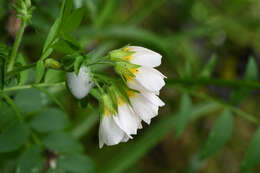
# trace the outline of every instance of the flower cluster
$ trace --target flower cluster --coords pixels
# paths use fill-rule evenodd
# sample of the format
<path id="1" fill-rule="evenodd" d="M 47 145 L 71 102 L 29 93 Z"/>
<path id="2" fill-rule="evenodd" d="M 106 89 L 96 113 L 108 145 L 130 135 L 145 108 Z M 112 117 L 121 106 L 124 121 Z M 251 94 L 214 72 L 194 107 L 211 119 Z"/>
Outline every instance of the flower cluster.
<path id="1" fill-rule="evenodd" d="M 105 81 L 104 87 L 99 87 L 101 97 L 99 99 L 101 116 L 100 120 L 99 135 L 99 143 L 100 149 L 104 144 L 109 145 L 114 145 L 121 142 L 125 142 L 133 138 L 132 135 L 137 135 L 137 130 L 142 128 L 142 121 L 150 124 L 152 118 L 158 115 L 158 108 L 164 106 L 164 102 L 158 97 L 160 91 L 165 84 L 164 80 L 165 76 L 154 68 L 160 65 L 162 56 L 155 52 L 145 48 L 136 46 L 127 46 L 120 49 L 114 50 L 109 53 L 109 61 L 113 64 L 114 70 L 120 75 L 121 79 L 115 79 L 107 77 L 104 79 L 101 75 L 101 80 Z M 83 99 L 94 85 L 93 81 L 95 81 L 95 75 L 90 72 L 89 68 L 84 66 L 80 68 L 78 76 L 73 72 L 67 73 L 68 86 L 72 93 L 77 99 Z M 100 85 L 97 82 L 96 85 Z"/>
<path id="2" fill-rule="evenodd" d="M 99 131 L 99 146 L 101 147 L 105 144 L 110 145 L 114 145 L 121 142 L 125 142 L 132 138 L 132 135 L 136 134 L 138 129 L 142 128 L 141 120 L 142 120 L 149 124 L 152 118 L 158 115 L 158 108 L 164 105 L 158 96 L 161 89 L 165 84 L 164 80 L 165 76 L 153 67 L 161 65 L 161 55 L 146 48 L 134 46 L 130 46 L 117 50 L 113 51 L 109 54 L 112 61 L 116 62 L 115 68 L 117 72 L 124 80 L 127 85 L 123 92 L 128 96 L 127 98 L 121 97 L 119 93 L 114 96 L 117 100 L 117 111 L 109 111 L 108 106 L 104 105 L 104 110 L 102 113 Z M 107 95 L 104 95 L 104 102 L 106 102 Z M 114 93 L 118 93 L 117 89 Z"/>

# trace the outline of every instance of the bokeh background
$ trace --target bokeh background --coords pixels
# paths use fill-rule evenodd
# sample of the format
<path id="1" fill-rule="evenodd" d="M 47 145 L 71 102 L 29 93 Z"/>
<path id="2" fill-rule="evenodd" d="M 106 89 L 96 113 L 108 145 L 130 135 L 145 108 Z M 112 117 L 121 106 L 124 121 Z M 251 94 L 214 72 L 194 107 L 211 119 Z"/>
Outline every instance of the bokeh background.
<path id="1" fill-rule="evenodd" d="M 97 58 L 107 54 L 110 50 L 118 48 L 127 44 L 143 46 L 158 52 L 163 55 L 162 65 L 158 68 L 170 79 L 178 78 L 187 76 L 192 79 L 196 78 L 204 66 L 213 56 L 217 57 L 216 64 L 212 70 L 211 77 L 229 80 L 238 80 L 243 78 L 250 56 L 259 64 L 260 50 L 260 0 L 254 0 L 103 0 L 74 0 L 74 8 L 85 7 L 84 19 L 80 27 L 74 34 L 85 48 L 86 53 L 95 50 L 93 56 Z M 256 125 L 234 114 L 235 119 L 233 133 L 227 144 L 215 154 L 207 159 L 202 161 L 197 158 L 202 149 L 210 131 L 214 125 L 216 119 L 231 99 L 232 88 L 212 85 L 195 87 L 194 90 L 201 95 L 190 95 L 192 102 L 192 109 L 189 113 L 194 117 L 189 123 L 179 138 L 175 138 L 175 120 L 181 106 L 182 89 L 168 83 L 161 92 L 161 98 L 166 104 L 160 111 L 159 116 L 154 118 L 150 126 L 144 124 L 144 129 L 140 130 L 135 138 L 126 143 L 110 147 L 98 148 L 98 129 L 99 119 L 97 102 L 92 98 L 86 108 L 79 104 L 63 86 L 45 89 L 57 98 L 57 102 L 43 91 L 36 89 L 31 89 L 14 92 L 13 98 L 23 115 L 27 116 L 28 122 L 32 121 L 35 114 L 50 114 L 62 108 L 68 117 L 68 126 L 64 131 L 80 141 L 83 147 L 83 151 L 91 160 L 89 167 L 96 167 L 94 172 L 159 173 L 175 173 L 189 172 L 212 173 L 234 173 L 238 171 L 251 139 L 257 127 Z M 26 30 L 22 43 L 21 51 L 26 59 L 19 61 L 23 64 L 36 62 L 39 58 L 44 41 L 51 26 L 59 13 L 60 1 L 56 0 L 32 0 L 33 4 L 36 8 L 33 14 L 32 23 Z M 10 6 L 13 1 L 5 0 L 0 0 L 0 41 L 12 45 L 19 26 L 19 22 Z M 260 98 L 259 91 L 253 91 L 253 94 L 246 97 L 232 107 L 253 115 L 258 119 L 260 115 L 258 102 Z M 0 155 L 0 172 L 7 173 L 15 171 L 15 163 L 24 149 L 14 152 Z M 48 69 L 44 81 L 52 83 L 66 80 L 63 72 Z M 4 127 L 4 123 L 12 119 L 14 114 L 10 108 L 2 106 L 0 112 L 1 123 L 0 132 Z M 26 83 L 32 83 L 34 76 L 34 69 L 26 72 L 29 77 Z M 51 57 L 60 60 L 63 55 L 55 52 Z M 260 167 L 256 167 L 252 172 L 259 173 Z M 46 134 L 39 134 L 40 139 L 45 138 Z M 217 102 L 213 97 L 224 101 L 224 103 Z M 44 157 L 47 163 L 48 153 Z"/>

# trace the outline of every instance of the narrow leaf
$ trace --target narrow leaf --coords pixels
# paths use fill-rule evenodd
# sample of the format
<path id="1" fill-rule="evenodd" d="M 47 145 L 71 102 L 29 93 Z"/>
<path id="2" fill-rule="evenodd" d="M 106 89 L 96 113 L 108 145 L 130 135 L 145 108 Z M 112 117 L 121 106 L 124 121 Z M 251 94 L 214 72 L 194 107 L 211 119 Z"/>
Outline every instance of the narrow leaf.
<path id="1" fill-rule="evenodd" d="M 181 135 L 187 124 L 191 116 L 192 104 L 192 103 L 191 99 L 189 95 L 185 93 L 185 95 L 184 93 L 181 99 L 180 108 L 179 114 L 177 115 L 176 126 L 176 136 L 177 138 Z"/>
<path id="2" fill-rule="evenodd" d="M 253 138 L 246 153 L 243 161 L 241 165 L 239 173 L 246 173 L 251 171 L 256 165 L 260 163 L 260 130 L 259 128 L 255 133 Z"/>
<path id="3" fill-rule="evenodd" d="M 68 16 L 68 17 L 65 21 L 63 25 L 62 30 L 63 32 L 68 33 L 74 31 L 76 29 L 77 29 L 81 22 L 83 18 L 85 10 L 84 8 L 79 8 L 77 9 L 70 14 L 72 15 Z"/>
<path id="4" fill-rule="evenodd" d="M 256 62 L 253 57 L 251 57 L 247 65 L 246 70 L 244 77 L 244 80 L 251 81 L 256 81 L 258 78 L 258 67 L 256 63 Z M 236 104 L 240 103 L 239 102 L 250 94 L 252 90 L 247 88 L 242 88 L 242 87 L 238 89 L 233 91 L 231 95 L 231 103 Z"/>
<path id="5" fill-rule="evenodd" d="M 231 136 L 232 135 L 233 123 L 233 118 L 232 114 L 229 110 L 225 110 L 216 121 L 216 122 L 213 128 L 210 133 L 208 138 L 203 148 L 203 150 L 201 154 L 201 159 L 204 159 L 213 155 L 214 154 L 223 147 Z"/>
<path id="6" fill-rule="evenodd" d="M 44 44 L 42 54 L 44 54 L 51 45 L 54 40 L 56 37 L 59 31 L 60 26 L 62 21 L 62 20 L 60 17 L 56 19 L 56 20 L 52 26 L 50 30 L 46 40 Z"/>
<path id="7" fill-rule="evenodd" d="M 213 71 L 215 66 L 216 66 L 217 58 L 217 56 L 216 55 L 212 55 L 212 56 L 209 61 L 203 68 L 203 69 L 200 74 L 199 77 L 203 77 L 201 78 L 206 77 L 204 78 L 210 77 Z"/>
<path id="8" fill-rule="evenodd" d="M 36 65 L 36 70 L 35 83 L 39 83 L 43 77 L 44 75 L 45 69 L 45 65 L 43 61 L 41 60 L 39 60 Z"/>
<path id="9" fill-rule="evenodd" d="M 82 56 L 78 56 L 75 61 L 74 64 L 74 71 L 76 74 L 77 76 L 79 72 L 79 71 L 84 59 L 83 58 Z"/>

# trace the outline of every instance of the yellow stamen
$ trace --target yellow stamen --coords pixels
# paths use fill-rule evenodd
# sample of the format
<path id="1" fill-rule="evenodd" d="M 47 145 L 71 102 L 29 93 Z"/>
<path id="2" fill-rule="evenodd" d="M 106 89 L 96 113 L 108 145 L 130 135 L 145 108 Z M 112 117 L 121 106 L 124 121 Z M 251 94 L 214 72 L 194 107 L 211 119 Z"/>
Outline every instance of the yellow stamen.
<path id="1" fill-rule="evenodd" d="M 126 56 L 122 58 L 127 61 L 130 61 L 134 58 L 130 55 Z"/>
<path id="2" fill-rule="evenodd" d="M 135 97 L 136 96 L 136 92 L 131 90 L 127 90 L 126 92 L 129 97 Z"/>
<path id="3" fill-rule="evenodd" d="M 118 105 L 121 106 L 125 104 L 125 101 L 120 97 L 117 98 L 118 101 Z"/>
<path id="4" fill-rule="evenodd" d="M 131 49 L 128 47 L 124 48 L 123 47 L 123 51 L 129 51 Z"/>
<path id="5" fill-rule="evenodd" d="M 133 68 L 129 69 L 130 72 L 135 75 L 139 72 L 138 68 Z M 129 81 L 133 80 L 134 77 L 129 75 L 125 75 L 126 80 Z"/>
<path id="6" fill-rule="evenodd" d="M 110 116 L 111 114 L 111 113 L 108 108 L 105 108 L 104 111 L 104 115 L 106 116 Z"/>

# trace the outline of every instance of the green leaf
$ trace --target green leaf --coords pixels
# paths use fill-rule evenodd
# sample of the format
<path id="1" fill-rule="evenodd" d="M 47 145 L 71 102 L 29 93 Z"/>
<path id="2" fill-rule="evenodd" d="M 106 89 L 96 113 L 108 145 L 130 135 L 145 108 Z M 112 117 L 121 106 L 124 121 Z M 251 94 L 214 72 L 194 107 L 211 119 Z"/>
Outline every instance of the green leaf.
<path id="1" fill-rule="evenodd" d="M 1 131 L 8 127 L 8 124 L 9 126 L 11 122 L 12 124 L 12 120 L 14 122 L 16 117 L 14 113 L 14 111 L 12 111 L 12 110 L 9 106 L 8 107 L 6 103 L 2 102 L 2 104 L 0 104 L 0 130 Z"/>
<path id="2" fill-rule="evenodd" d="M 32 89 L 29 89 L 21 91 L 18 92 L 14 100 L 15 104 L 18 106 L 19 110 L 23 113 L 28 113 L 39 110 L 40 109 L 44 106 L 47 105 L 50 101 L 49 97 L 46 94 L 42 93 L 36 89 L 34 88 L 30 88 Z"/>
<path id="3" fill-rule="evenodd" d="M 181 135 L 187 124 L 191 116 L 192 104 L 192 103 L 191 99 L 189 95 L 185 93 L 185 95 L 184 93 L 181 99 L 180 108 L 179 114 L 177 115 L 176 126 L 176 136 L 177 138 Z"/>
<path id="4" fill-rule="evenodd" d="M 28 139 L 30 133 L 29 129 L 26 125 L 19 122 L 15 122 L 2 133 L 0 135 L 0 152 L 8 152 L 13 151 L 18 149 L 24 144 L 25 144 Z"/>
<path id="5" fill-rule="evenodd" d="M 62 31 L 66 33 L 68 33 L 74 31 L 76 29 L 77 29 L 81 22 L 83 18 L 85 10 L 84 8 L 79 8 L 77 9 L 70 14 L 72 15 L 68 16 L 68 17 L 65 21 L 62 27 Z"/>
<path id="6" fill-rule="evenodd" d="M 20 80 L 19 85 L 21 85 L 26 84 L 26 83 L 28 79 L 29 74 L 28 70 L 25 70 L 19 73 L 20 75 Z M 27 64 L 25 59 L 23 55 L 21 54 L 19 54 L 17 60 L 18 63 L 19 61 L 22 65 L 26 65 Z"/>
<path id="7" fill-rule="evenodd" d="M 72 7 L 73 7 L 72 0 L 66 0 L 62 2 L 65 4 L 63 6 L 62 4 L 61 13 L 60 11 L 60 16 L 62 16 L 63 20 L 63 22 L 65 18 L 66 20 L 71 13 Z"/>
<path id="8" fill-rule="evenodd" d="M 229 110 L 225 110 L 216 121 L 216 122 L 213 128 L 210 133 L 208 138 L 203 148 L 203 150 L 201 154 L 201 159 L 204 159 L 213 155 L 214 154 L 225 145 L 230 137 L 231 137 L 233 128 L 233 124 L 234 122 L 232 114 Z"/>
<path id="9" fill-rule="evenodd" d="M 49 135 L 45 138 L 44 137 L 43 143 L 46 147 L 52 150 L 56 151 L 60 153 L 78 153 L 83 151 L 83 148 L 79 142 L 73 138 L 70 134 L 62 132 L 57 132 Z"/>
<path id="10" fill-rule="evenodd" d="M 251 57 L 247 65 L 246 70 L 244 77 L 244 80 L 249 81 L 256 81 L 258 78 L 258 67 L 256 63 L 256 62 L 253 57 Z M 233 91 L 231 95 L 231 103 L 236 104 L 237 104 L 251 93 L 251 89 L 241 87 L 241 88 L 234 90 Z"/>
<path id="11" fill-rule="evenodd" d="M 67 41 L 63 40 L 60 40 L 56 42 L 52 47 L 52 48 L 58 52 L 66 54 L 72 54 L 76 51 L 78 50 L 76 49 L 74 49 Z"/>
<path id="12" fill-rule="evenodd" d="M 259 149 L 260 143 L 260 129 L 258 129 L 255 133 L 253 138 L 246 153 L 242 163 L 240 169 L 239 173 L 246 173 L 251 171 L 256 165 L 260 163 L 260 147 Z"/>
<path id="13" fill-rule="evenodd" d="M 215 66 L 216 66 L 217 58 L 217 56 L 216 55 L 212 55 L 212 56 L 209 61 L 203 68 L 203 69 L 200 74 L 199 77 L 200 77 L 204 78 L 203 77 L 207 78 L 210 77 L 213 71 Z"/>
<path id="14" fill-rule="evenodd" d="M 47 48 L 48 50 L 55 39 L 59 31 L 60 26 L 62 21 L 62 20 L 59 16 L 59 19 L 58 17 L 52 26 L 50 30 L 46 40 L 44 44 L 42 54 L 44 54 L 47 50 Z"/>
<path id="15" fill-rule="evenodd" d="M 57 161 L 57 167 L 62 169 L 68 172 L 73 173 L 89 173 L 94 172 L 94 164 L 92 160 L 90 160 L 90 158 L 84 155 L 81 155 L 77 154 L 75 155 L 66 155 L 59 157 L 59 159 Z"/>
<path id="16" fill-rule="evenodd" d="M 16 171 L 18 173 L 40 173 L 42 172 L 43 164 L 43 153 L 42 149 L 38 146 L 31 146 L 27 151 L 23 152 L 20 158 L 19 157 L 18 165 Z"/>
<path id="17" fill-rule="evenodd" d="M 30 124 L 32 127 L 34 129 L 39 132 L 47 132 L 61 130 L 67 127 L 68 123 L 68 119 L 65 113 L 58 109 L 52 108 L 47 108 L 36 114 L 32 120 L 31 120 Z"/>
<path id="18" fill-rule="evenodd" d="M 35 83 L 39 83 L 42 79 L 44 75 L 45 69 L 45 65 L 43 61 L 41 60 L 39 60 L 36 65 L 36 70 Z"/>
<path id="19" fill-rule="evenodd" d="M 74 64 L 74 71 L 76 74 L 77 75 L 78 75 L 80 68 L 84 60 L 82 56 L 78 56 L 75 61 Z"/>

